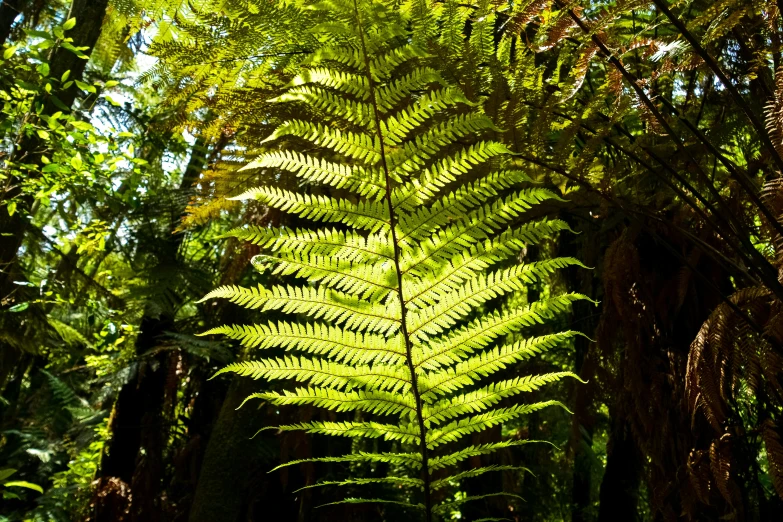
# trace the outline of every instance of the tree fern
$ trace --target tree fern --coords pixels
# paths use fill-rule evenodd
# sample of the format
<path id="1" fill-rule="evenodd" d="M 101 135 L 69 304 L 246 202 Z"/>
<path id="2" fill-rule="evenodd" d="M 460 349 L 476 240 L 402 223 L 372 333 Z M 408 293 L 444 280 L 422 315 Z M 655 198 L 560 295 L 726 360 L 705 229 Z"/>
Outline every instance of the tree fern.
<path id="1" fill-rule="evenodd" d="M 283 122 L 267 141 L 268 150 L 246 169 L 284 169 L 297 174 L 305 190 L 294 193 L 270 185 L 251 189 L 235 199 L 254 199 L 303 219 L 315 228 L 241 228 L 231 234 L 260 246 L 266 252 L 253 260 L 257 269 L 293 279 L 291 284 L 250 287 L 218 287 L 205 298 L 224 298 L 248 308 L 290 314 L 291 319 L 256 325 L 223 326 L 206 333 L 224 334 L 255 350 L 284 349 L 287 353 L 232 364 L 221 370 L 257 379 L 295 381 L 294 388 L 260 392 L 248 397 L 280 405 L 310 405 L 340 412 L 359 412 L 349 420 L 311 421 L 274 428 L 337 436 L 382 439 L 397 443 L 402 452 L 359 453 L 310 461 L 386 463 L 410 473 L 382 478 L 323 482 L 317 485 L 354 485 L 385 483 L 422 492 L 421 498 L 346 498 L 341 503 L 390 502 L 418 510 L 428 522 L 472 499 L 445 502 L 440 491 L 466 478 L 509 469 L 506 465 L 459 471 L 458 464 L 468 458 L 523 444 L 528 440 L 457 446 L 452 444 L 474 433 L 559 402 L 512 403 L 505 400 L 574 374 L 564 372 L 493 380 L 498 370 L 541 353 L 578 334 L 570 331 L 520 339 L 518 332 L 546 321 L 586 296 L 568 293 L 529 303 L 506 299 L 494 312 L 489 305 L 521 291 L 560 268 L 581 264 L 575 259 L 561 258 L 520 265 L 506 262 L 526 245 L 568 228 L 561 220 L 524 220 L 525 211 L 558 195 L 541 187 L 524 187 L 530 180 L 516 169 L 505 145 L 482 137 L 497 128 L 457 89 L 448 85 L 428 63 L 425 53 L 411 44 L 400 16 L 376 2 L 339 0 L 319 5 L 325 22 L 316 31 L 323 45 L 304 62 L 303 69 L 278 102 L 301 104 L 310 117 Z"/>

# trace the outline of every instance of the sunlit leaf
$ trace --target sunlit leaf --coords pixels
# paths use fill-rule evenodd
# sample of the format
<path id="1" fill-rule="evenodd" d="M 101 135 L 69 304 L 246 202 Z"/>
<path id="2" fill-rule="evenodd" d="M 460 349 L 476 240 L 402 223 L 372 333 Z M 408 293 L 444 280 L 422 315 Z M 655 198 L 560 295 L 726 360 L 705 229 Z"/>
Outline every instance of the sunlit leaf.
<path id="1" fill-rule="evenodd" d="M 83 161 L 80 153 L 77 152 L 76 155 L 71 158 L 70 163 L 73 168 L 77 170 L 81 170 L 83 166 Z"/>
<path id="2" fill-rule="evenodd" d="M 3 484 L 4 487 L 20 487 L 36 491 L 43 494 L 43 488 L 36 484 L 30 482 L 24 481 L 11 481 Z"/>
<path id="3" fill-rule="evenodd" d="M 12 46 L 8 48 L 3 52 L 3 59 L 7 60 L 8 59 L 12 57 L 16 52 L 18 50 L 18 46 Z"/>

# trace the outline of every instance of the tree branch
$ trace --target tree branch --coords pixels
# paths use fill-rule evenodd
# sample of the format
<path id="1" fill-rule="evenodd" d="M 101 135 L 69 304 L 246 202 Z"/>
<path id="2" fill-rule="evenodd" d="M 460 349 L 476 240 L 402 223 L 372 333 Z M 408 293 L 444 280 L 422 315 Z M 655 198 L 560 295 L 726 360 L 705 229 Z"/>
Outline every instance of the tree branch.
<path id="1" fill-rule="evenodd" d="M 772 155 L 773 160 L 782 174 L 783 172 L 783 160 L 771 141 L 764 126 L 739 93 L 736 88 L 723 71 L 717 62 L 701 45 L 688 29 L 684 23 L 670 11 L 664 0 L 651 0 L 658 8 L 673 24 L 718 78 L 730 94 L 737 105 L 746 116 L 756 131 L 762 142 Z"/>

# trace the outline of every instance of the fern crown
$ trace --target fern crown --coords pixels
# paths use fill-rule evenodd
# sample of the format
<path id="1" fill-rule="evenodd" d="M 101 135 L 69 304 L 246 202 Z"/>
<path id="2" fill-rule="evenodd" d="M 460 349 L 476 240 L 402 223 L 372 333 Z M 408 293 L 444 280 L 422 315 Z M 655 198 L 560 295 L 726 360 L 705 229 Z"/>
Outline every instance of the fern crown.
<path id="1" fill-rule="evenodd" d="M 381 483 L 395 486 L 396 498 L 344 498 L 341 503 L 392 502 L 420 512 L 430 522 L 473 498 L 445 502 L 442 492 L 463 479 L 509 468 L 499 465 L 460 471 L 460 464 L 469 458 L 528 442 L 510 441 L 470 446 L 462 438 L 559 402 L 518 403 L 508 399 L 574 374 L 566 372 L 501 379 L 492 377 L 497 371 L 543 352 L 578 335 L 570 331 L 525 338 L 518 333 L 566 311 L 582 294 L 565 294 L 530 303 L 517 297 L 531 284 L 568 265 L 581 265 L 575 258 L 558 258 L 524 264 L 508 262 L 525 246 L 569 228 L 558 219 L 524 220 L 526 211 L 546 200 L 560 199 L 554 192 L 535 186 L 515 167 L 509 150 L 500 142 L 482 138 L 498 129 L 458 88 L 447 85 L 410 38 L 397 14 L 374 2 L 338 0 L 318 5 L 326 21 L 316 31 L 323 45 L 309 57 L 278 102 L 300 104 L 306 117 L 283 122 L 266 141 L 267 150 L 245 169 L 281 169 L 298 175 L 304 190 L 294 192 L 273 186 L 256 187 L 239 196 L 294 215 L 312 226 L 298 229 L 249 226 L 232 231 L 232 235 L 259 245 L 265 253 L 253 259 L 255 267 L 293 283 L 248 288 L 229 286 L 216 288 L 206 298 L 224 298 L 248 308 L 290 314 L 290 319 L 254 325 L 223 326 L 206 333 L 220 333 L 262 352 L 260 357 L 226 366 L 222 371 L 258 379 L 294 381 L 295 385 L 249 396 L 278 405 L 308 405 L 354 414 L 339 421 L 313 421 L 275 427 L 280 430 L 389 441 L 388 450 L 310 460 L 384 463 L 401 472 L 380 478 L 320 483 L 358 486 Z"/>

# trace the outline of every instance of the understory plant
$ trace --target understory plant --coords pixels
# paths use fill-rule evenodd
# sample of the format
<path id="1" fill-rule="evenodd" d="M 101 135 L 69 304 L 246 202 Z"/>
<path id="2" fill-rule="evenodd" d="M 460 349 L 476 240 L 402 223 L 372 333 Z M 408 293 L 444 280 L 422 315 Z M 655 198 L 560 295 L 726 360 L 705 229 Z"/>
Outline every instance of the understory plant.
<path id="1" fill-rule="evenodd" d="M 296 193 L 271 184 L 253 188 L 235 199 L 252 199 L 296 217 L 298 228 L 249 226 L 232 231 L 231 235 L 258 245 L 264 253 L 254 258 L 254 267 L 287 284 L 218 287 L 204 298 L 224 298 L 247 308 L 286 314 L 287 318 L 254 325 L 225 325 L 206 334 L 224 334 L 261 353 L 258 357 L 226 366 L 221 372 L 291 384 L 276 391 L 262 391 L 249 397 L 277 405 L 309 405 L 337 412 L 337 420 L 318 420 L 274 427 L 279 430 L 388 441 L 389 451 L 363 452 L 307 460 L 325 462 L 368 462 L 389 467 L 389 476 L 318 483 L 349 486 L 380 483 L 393 486 L 390 498 L 349 497 L 338 503 L 396 503 L 418 513 L 428 522 L 444 517 L 476 496 L 449 500 L 447 493 L 463 479 L 517 468 L 500 465 L 462 468 L 468 459 L 531 442 L 518 439 L 471 445 L 468 436 L 560 402 L 552 400 L 523 403 L 512 398 L 574 374 L 567 372 L 500 377 L 497 372 L 578 336 L 577 331 L 522 335 L 587 297 L 573 292 L 530 300 L 529 285 L 547 280 L 556 270 L 581 263 L 570 257 L 520 263 L 518 255 L 530 245 L 568 229 L 562 220 L 530 217 L 530 210 L 560 199 L 554 192 L 535 184 L 519 170 L 506 146 L 490 138 L 499 129 L 462 91 L 446 83 L 424 51 L 412 43 L 403 14 L 369 0 L 338 0 L 316 5 L 324 21 L 314 30 L 321 45 L 303 61 L 288 90 L 274 101 L 289 104 L 288 118 L 269 136 L 259 157 L 244 168 L 263 170 L 268 180 L 281 171 L 294 172 L 301 182 Z"/>

